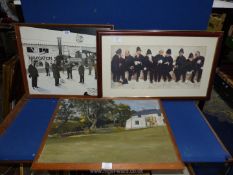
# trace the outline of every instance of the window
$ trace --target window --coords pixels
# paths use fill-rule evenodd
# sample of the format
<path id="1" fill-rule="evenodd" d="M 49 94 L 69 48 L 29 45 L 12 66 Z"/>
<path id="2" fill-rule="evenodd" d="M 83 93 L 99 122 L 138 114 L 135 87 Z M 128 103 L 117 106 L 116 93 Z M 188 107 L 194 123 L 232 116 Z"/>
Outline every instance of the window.
<path id="1" fill-rule="evenodd" d="M 135 122 L 135 125 L 139 125 L 139 121 L 137 119 Z"/>
<path id="2" fill-rule="evenodd" d="M 39 67 L 43 67 L 43 62 L 40 61 L 39 63 Z"/>
<path id="3" fill-rule="evenodd" d="M 39 48 L 39 53 L 49 53 L 49 49 L 47 48 Z"/>
<path id="4" fill-rule="evenodd" d="M 33 47 L 27 47 L 27 52 L 30 53 L 35 53 L 35 48 Z"/>

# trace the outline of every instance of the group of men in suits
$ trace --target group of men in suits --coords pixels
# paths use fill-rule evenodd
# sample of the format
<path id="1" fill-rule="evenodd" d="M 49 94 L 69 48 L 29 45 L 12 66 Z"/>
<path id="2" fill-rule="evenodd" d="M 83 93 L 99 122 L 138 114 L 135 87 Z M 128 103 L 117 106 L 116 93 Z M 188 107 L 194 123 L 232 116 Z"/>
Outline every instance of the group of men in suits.
<path id="1" fill-rule="evenodd" d="M 28 69 L 29 78 L 31 78 L 31 85 L 33 89 L 38 88 L 40 88 L 37 85 L 39 75 L 38 70 L 36 66 L 36 61 L 31 61 L 31 64 L 29 64 Z M 53 74 L 53 75 L 55 82 L 55 86 L 59 86 L 60 84 L 59 85 L 60 73 L 60 69 L 58 65 L 56 63 L 56 59 L 53 64 L 51 62 L 51 67 Z M 45 66 L 46 76 L 50 76 L 50 66 L 48 62 L 45 62 Z"/>
<path id="2" fill-rule="evenodd" d="M 54 60 L 54 62 L 50 65 L 46 60 L 45 64 L 45 68 L 46 76 L 50 76 L 50 69 L 52 70 L 54 81 L 55 79 L 55 86 L 60 86 L 59 79 L 61 78 L 60 73 L 61 67 L 58 65 L 56 60 Z M 31 78 L 31 85 L 33 89 L 39 88 L 37 85 L 39 74 L 38 70 L 36 66 L 36 61 L 31 61 L 31 63 L 28 67 L 28 70 L 29 78 Z M 78 70 L 80 78 L 80 83 L 84 84 L 84 76 L 85 68 L 83 64 L 82 64 L 78 66 Z M 67 75 L 67 79 L 72 79 L 72 74 L 73 66 L 74 66 L 71 62 L 66 65 Z"/>
<path id="3" fill-rule="evenodd" d="M 196 82 L 200 82 L 205 58 L 200 55 L 200 51 L 196 51 L 195 54 L 190 53 L 188 59 L 184 56 L 184 50 L 182 47 L 179 51 L 179 56 L 174 60 L 172 56 L 172 49 L 167 49 L 165 54 L 163 50 L 159 51 L 157 55 L 153 56 L 151 49 L 147 49 L 146 56 L 142 55 L 142 51 L 140 47 L 137 46 L 135 56 L 132 56 L 129 51 L 130 50 L 125 50 L 125 54 L 123 56 L 121 47 L 117 50 L 111 61 L 111 65 L 112 77 L 113 82 L 120 82 L 126 85 L 132 78 L 134 75 L 137 83 L 142 73 L 144 81 L 147 81 L 149 74 L 150 83 L 159 82 L 163 79 L 163 81 L 170 81 L 174 79 L 177 82 L 181 80 L 181 78 L 184 83 L 186 80 L 186 76 L 187 72 L 191 72 L 191 78 L 189 79 L 193 84 L 196 76 Z M 128 72 L 128 76 L 126 79 L 126 72 Z"/>

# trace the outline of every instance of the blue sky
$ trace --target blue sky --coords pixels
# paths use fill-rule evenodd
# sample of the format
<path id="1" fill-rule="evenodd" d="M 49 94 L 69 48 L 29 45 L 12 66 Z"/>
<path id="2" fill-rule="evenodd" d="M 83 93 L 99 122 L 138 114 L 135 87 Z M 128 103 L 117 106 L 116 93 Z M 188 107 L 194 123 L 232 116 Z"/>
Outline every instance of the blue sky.
<path id="1" fill-rule="evenodd" d="M 114 100 L 116 104 L 126 104 L 130 106 L 132 110 L 141 111 L 139 110 L 148 109 L 159 109 L 160 107 L 159 108 L 159 104 L 158 100 Z"/>

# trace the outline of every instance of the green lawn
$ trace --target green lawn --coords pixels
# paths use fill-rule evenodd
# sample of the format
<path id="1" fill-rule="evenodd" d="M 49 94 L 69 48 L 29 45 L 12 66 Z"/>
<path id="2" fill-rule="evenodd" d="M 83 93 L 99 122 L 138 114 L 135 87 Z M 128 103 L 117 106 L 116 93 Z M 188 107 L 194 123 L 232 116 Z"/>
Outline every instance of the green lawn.
<path id="1" fill-rule="evenodd" d="M 169 162 L 173 162 L 178 161 L 170 138 L 166 127 L 164 126 L 157 127 L 144 129 L 132 130 L 102 134 L 94 134 L 79 136 L 75 136 L 60 138 L 48 138 L 42 153 L 39 159 L 39 163 L 46 163 L 50 162 L 55 163 L 91 163 L 95 162 L 132 163 L 148 163 Z"/>

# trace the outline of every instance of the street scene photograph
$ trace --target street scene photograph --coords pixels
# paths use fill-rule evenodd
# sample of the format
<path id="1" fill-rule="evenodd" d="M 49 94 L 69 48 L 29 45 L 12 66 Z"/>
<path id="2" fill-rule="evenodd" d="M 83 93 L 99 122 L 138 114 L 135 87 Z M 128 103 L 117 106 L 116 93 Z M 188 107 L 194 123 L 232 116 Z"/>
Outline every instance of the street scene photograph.
<path id="1" fill-rule="evenodd" d="M 56 27 L 58 28 L 43 28 L 24 26 L 20 26 L 20 33 L 22 46 L 28 86 L 29 92 L 30 94 L 65 95 L 88 95 L 97 96 L 97 72 L 96 49 L 96 34 L 92 31 L 97 29 L 87 30 L 82 29 L 80 34 L 78 29 L 73 28 L 67 29 Z"/>

